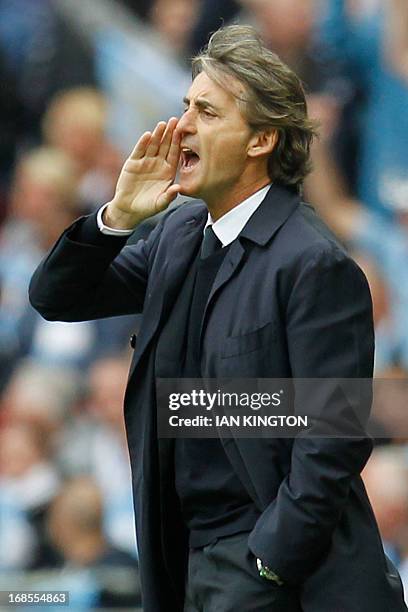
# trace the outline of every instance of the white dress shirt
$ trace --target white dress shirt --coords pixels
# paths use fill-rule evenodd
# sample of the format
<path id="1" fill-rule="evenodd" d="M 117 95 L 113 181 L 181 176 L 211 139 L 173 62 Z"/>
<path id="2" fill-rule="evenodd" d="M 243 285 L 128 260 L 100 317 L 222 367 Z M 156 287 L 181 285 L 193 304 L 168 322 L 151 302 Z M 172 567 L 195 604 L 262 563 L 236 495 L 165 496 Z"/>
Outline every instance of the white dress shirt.
<path id="1" fill-rule="evenodd" d="M 205 228 L 211 224 L 214 232 L 224 247 L 234 241 L 240 233 L 250 218 L 264 199 L 271 185 L 271 183 L 256 192 L 226 213 L 214 223 L 209 212 Z M 129 235 L 135 230 L 122 230 L 111 228 L 105 225 L 102 219 L 103 212 L 108 205 L 108 202 L 98 210 L 97 217 L 97 222 L 99 230 L 103 233 L 109 235 L 124 236 Z"/>
<path id="2" fill-rule="evenodd" d="M 224 247 L 233 242 L 241 232 L 245 225 L 264 199 L 272 184 L 269 184 L 252 195 L 226 213 L 214 223 L 209 212 L 208 217 L 204 230 L 207 226 L 212 225 L 213 231 Z"/>

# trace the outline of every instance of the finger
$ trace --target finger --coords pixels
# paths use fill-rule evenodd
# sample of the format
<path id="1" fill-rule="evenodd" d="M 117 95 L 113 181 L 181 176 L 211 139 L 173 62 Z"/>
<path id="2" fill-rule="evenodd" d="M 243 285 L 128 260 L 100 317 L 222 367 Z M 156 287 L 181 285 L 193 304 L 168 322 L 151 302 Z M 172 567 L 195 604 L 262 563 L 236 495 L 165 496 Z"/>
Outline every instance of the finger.
<path id="1" fill-rule="evenodd" d="M 168 120 L 167 126 L 161 141 L 159 150 L 158 155 L 164 159 L 166 159 L 171 145 L 172 137 L 174 131 L 178 122 L 178 118 L 173 117 Z"/>
<path id="2" fill-rule="evenodd" d="M 172 184 L 165 192 L 160 195 L 157 201 L 157 205 L 158 211 L 163 210 L 168 207 L 171 202 L 176 198 L 179 193 L 181 188 L 179 184 Z"/>
<path id="3" fill-rule="evenodd" d="M 181 141 L 181 134 L 175 129 L 173 132 L 171 142 L 167 156 L 167 161 L 176 172 L 178 164 L 180 157 L 181 149 L 180 145 Z"/>
<path id="4" fill-rule="evenodd" d="M 155 157 L 158 152 L 162 138 L 166 128 L 166 122 L 162 121 L 157 124 L 154 130 L 149 144 L 146 150 L 146 157 Z"/>
<path id="5" fill-rule="evenodd" d="M 129 157 L 129 159 L 133 160 L 142 158 L 145 155 L 147 147 L 151 139 L 152 133 L 148 131 L 143 134 L 139 139 Z"/>

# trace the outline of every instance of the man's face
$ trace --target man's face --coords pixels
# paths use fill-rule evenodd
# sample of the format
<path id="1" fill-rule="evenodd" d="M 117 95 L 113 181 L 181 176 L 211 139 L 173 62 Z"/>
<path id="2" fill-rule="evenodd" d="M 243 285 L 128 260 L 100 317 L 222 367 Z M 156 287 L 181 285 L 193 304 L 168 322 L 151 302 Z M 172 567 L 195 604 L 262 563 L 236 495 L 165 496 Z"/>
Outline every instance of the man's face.
<path id="1" fill-rule="evenodd" d="M 209 202 L 226 193 L 235 192 L 239 193 L 241 185 L 245 184 L 246 176 L 245 172 L 251 161 L 247 154 L 250 141 L 253 133 L 238 108 L 235 97 L 217 84 L 202 72 L 194 80 L 185 98 L 185 111 L 179 121 L 177 128 L 181 135 L 181 157 L 178 183 L 180 184 L 182 194 L 194 197 L 199 197 Z M 237 80 L 231 79 L 235 91 L 239 94 L 244 90 Z"/>

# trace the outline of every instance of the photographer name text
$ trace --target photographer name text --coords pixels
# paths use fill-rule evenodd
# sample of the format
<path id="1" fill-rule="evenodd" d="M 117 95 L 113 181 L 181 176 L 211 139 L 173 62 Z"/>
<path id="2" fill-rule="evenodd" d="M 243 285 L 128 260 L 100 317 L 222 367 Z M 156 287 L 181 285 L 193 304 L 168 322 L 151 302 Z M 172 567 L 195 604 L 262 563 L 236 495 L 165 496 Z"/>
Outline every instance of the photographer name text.
<path id="1" fill-rule="evenodd" d="M 283 427 L 303 428 L 308 426 L 308 419 L 307 415 L 302 416 L 286 415 L 269 415 L 265 416 L 261 415 L 217 415 L 213 417 L 198 415 L 194 417 L 181 417 L 177 415 L 173 415 L 169 417 L 169 425 L 172 427 L 192 427 L 190 428 L 204 427 Z"/>

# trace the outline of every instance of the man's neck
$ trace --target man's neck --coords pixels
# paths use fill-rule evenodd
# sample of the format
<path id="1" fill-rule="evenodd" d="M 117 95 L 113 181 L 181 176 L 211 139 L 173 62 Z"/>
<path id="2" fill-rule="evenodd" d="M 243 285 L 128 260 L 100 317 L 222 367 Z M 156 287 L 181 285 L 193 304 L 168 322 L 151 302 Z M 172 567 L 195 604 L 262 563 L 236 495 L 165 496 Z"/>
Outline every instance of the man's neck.
<path id="1" fill-rule="evenodd" d="M 217 221 L 224 215 L 255 193 L 267 185 L 272 181 L 269 177 L 264 177 L 261 179 L 257 179 L 250 183 L 246 183 L 245 186 L 230 190 L 225 195 L 218 193 L 215 198 L 207 197 L 209 198 L 204 198 L 213 223 Z"/>

